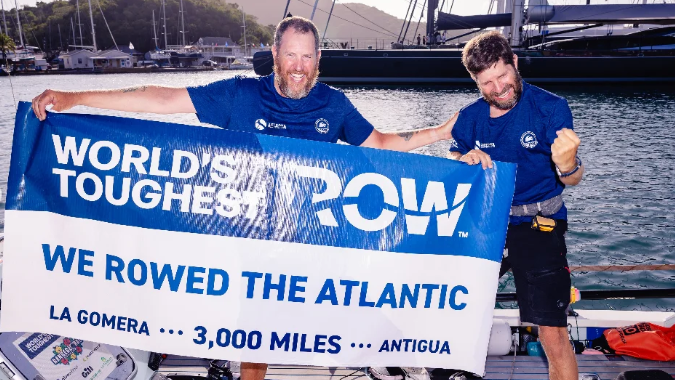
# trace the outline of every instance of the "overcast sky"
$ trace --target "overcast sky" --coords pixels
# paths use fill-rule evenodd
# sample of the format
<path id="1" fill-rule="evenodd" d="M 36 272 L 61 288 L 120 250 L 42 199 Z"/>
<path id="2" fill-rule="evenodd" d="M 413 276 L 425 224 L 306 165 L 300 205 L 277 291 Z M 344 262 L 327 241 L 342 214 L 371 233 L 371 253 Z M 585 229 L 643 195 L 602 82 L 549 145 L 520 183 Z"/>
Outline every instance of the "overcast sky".
<path id="1" fill-rule="evenodd" d="M 338 3 L 361 3 L 376 7 L 401 19 L 405 17 L 409 4 L 409 0 L 337 0 Z M 483 14 L 487 12 L 489 4 L 489 0 L 445 0 L 444 11 L 447 11 L 452 3 L 452 14 L 466 15 Z M 575 5 L 580 4 L 585 4 L 587 0 L 549 0 L 549 3 L 554 5 L 559 4 Z M 590 4 L 625 3 L 631 3 L 642 0 L 592 0 Z M 35 6 L 36 0 L 16 0 L 19 6 L 27 5 Z M 14 8 L 14 0 L 3 0 L 6 9 Z M 228 2 L 239 3 L 244 3 L 246 0 L 228 0 Z M 269 0 L 271 1 L 285 3 L 285 0 Z M 663 0 L 659 0 L 658 3 L 662 3 Z M 48 2 L 51 0 L 43 0 L 42 1 Z M 419 4 L 424 2 L 419 0 Z M 440 0 L 439 4 L 444 2 Z M 651 4 L 654 0 L 649 1 Z"/>

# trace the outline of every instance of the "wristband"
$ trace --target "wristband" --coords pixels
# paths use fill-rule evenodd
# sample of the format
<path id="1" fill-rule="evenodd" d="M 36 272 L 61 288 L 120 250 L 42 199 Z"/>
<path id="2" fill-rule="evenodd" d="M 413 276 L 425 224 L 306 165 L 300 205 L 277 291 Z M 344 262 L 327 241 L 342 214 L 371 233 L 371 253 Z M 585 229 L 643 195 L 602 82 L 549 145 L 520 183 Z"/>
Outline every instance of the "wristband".
<path id="1" fill-rule="evenodd" d="M 575 168 L 569 172 L 563 173 L 562 173 L 556 165 L 556 171 L 558 175 L 560 178 L 564 178 L 572 175 L 578 171 L 582 165 L 582 162 L 578 155 L 575 158 L 577 164 Z"/>

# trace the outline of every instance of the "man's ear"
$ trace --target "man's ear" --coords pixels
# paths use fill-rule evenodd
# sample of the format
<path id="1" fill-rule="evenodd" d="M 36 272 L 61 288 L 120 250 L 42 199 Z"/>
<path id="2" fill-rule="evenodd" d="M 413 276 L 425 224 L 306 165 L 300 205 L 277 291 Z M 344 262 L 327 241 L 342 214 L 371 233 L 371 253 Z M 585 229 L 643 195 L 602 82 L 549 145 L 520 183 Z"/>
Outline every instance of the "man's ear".
<path id="1" fill-rule="evenodd" d="M 276 60 L 277 52 L 276 46 L 274 45 L 273 45 L 271 50 L 273 55 L 273 59 Z"/>
<path id="2" fill-rule="evenodd" d="M 514 67 L 517 69 L 518 69 L 518 56 L 515 54 L 513 54 Z"/>
<path id="3" fill-rule="evenodd" d="M 317 61 L 319 61 L 321 57 L 321 50 L 318 50 L 317 55 Z"/>

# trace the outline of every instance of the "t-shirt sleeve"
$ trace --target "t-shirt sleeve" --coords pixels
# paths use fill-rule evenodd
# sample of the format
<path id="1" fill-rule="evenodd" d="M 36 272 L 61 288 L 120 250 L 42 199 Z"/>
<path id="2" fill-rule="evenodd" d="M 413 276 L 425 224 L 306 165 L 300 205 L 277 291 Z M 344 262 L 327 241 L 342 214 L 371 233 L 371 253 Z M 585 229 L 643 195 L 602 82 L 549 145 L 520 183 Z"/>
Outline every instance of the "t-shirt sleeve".
<path id="1" fill-rule="evenodd" d="M 370 135 L 373 131 L 374 127 L 370 122 L 366 120 L 344 94 L 340 94 L 344 98 L 345 116 L 339 139 L 351 145 L 360 146 Z"/>
<path id="2" fill-rule="evenodd" d="M 232 106 L 235 97 L 237 84 L 236 78 L 213 82 L 206 85 L 187 88 L 198 118 L 200 122 L 206 123 L 221 127 L 226 128 L 230 118 Z"/>
<path id="3" fill-rule="evenodd" d="M 452 130 L 452 139 L 450 142 L 450 152 L 458 152 L 462 154 L 465 154 L 471 150 L 473 146 L 469 118 L 462 110 L 460 112 Z"/>
<path id="4" fill-rule="evenodd" d="M 549 144 L 553 144 L 553 142 L 557 136 L 556 131 L 557 131 L 563 128 L 572 129 L 573 131 L 573 117 L 571 111 L 567 102 L 565 99 L 562 99 L 556 103 L 550 118 L 546 133 Z"/>

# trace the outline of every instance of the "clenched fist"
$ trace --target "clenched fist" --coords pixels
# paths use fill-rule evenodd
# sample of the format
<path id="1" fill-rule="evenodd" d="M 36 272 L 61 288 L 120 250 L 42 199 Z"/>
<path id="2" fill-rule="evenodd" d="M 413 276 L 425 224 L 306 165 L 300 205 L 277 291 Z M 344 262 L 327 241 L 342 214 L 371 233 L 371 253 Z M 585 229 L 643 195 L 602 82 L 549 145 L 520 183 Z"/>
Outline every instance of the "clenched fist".
<path id="1" fill-rule="evenodd" d="M 578 148 L 580 144 L 580 140 L 574 131 L 570 129 L 564 128 L 556 132 L 557 136 L 551 147 L 552 159 L 554 163 L 562 173 L 566 173 L 572 171 L 577 165 L 575 157 L 576 157 Z"/>
<path id="2" fill-rule="evenodd" d="M 77 105 L 78 93 L 65 92 L 50 90 L 45 90 L 43 93 L 35 97 L 32 101 L 32 107 L 35 114 L 42 122 L 46 117 L 46 107 L 49 105 L 53 105 L 53 111 L 62 111 L 67 110 Z"/>

